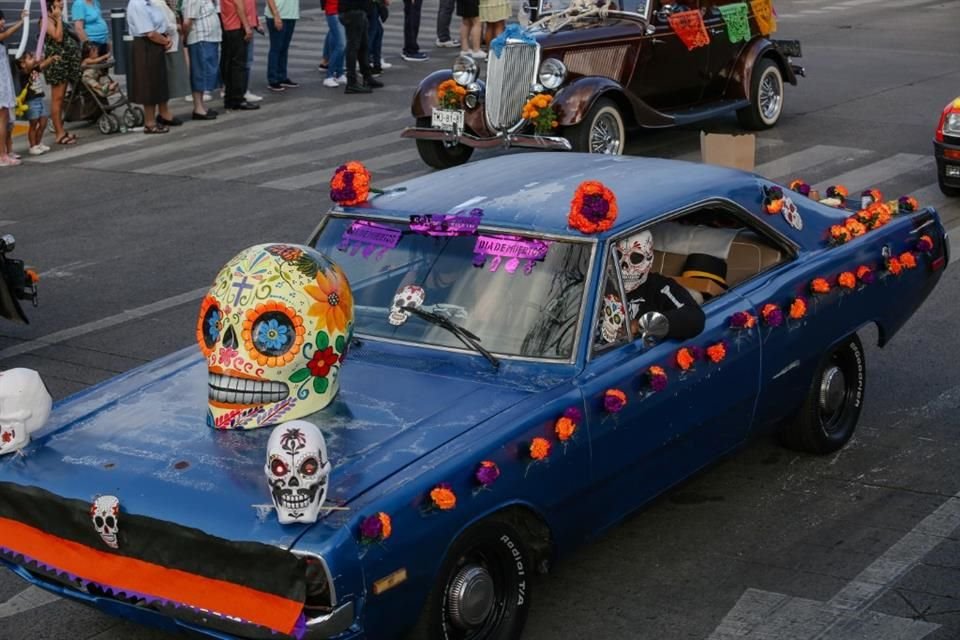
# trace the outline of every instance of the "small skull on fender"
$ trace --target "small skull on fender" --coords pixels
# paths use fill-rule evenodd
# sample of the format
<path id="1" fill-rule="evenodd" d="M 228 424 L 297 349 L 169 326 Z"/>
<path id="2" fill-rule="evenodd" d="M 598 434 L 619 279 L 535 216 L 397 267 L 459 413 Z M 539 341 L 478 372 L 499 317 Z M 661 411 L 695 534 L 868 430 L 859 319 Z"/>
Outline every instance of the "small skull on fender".
<path id="1" fill-rule="evenodd" d="M 119 526 L 120 504 L 118 499 L 114 496 L 98 496 L 90 507 L 90 515 L 96 530 L 103 542 L 112 549 L 119 549 Z"/>
<path id="2" fill-rule="evenodd" d="M 323 435 L 314 424 L 301 420 L 295 420 L 276 427 L 269 438 L 265 471 L 279 522 L 283 524 L 315 522 L 323 505 L 328 488 L 327 483 L 331 468 Z"/>
<path id="3" fill-rule="evenodd" d="M 339 267 L 322 254 L 306 246 L 273 244 L 255 246 L 242 251 L 221 270 L 201 305 L 196 331 L 198 343 L 208 363 L 208 425 L 218 429 L 247 429 L 275 424 L 314 413 L 331 403 L 339 388 L 339 371 L 351 337 L 353 324 L 353 302 L 348 280 Z"/>

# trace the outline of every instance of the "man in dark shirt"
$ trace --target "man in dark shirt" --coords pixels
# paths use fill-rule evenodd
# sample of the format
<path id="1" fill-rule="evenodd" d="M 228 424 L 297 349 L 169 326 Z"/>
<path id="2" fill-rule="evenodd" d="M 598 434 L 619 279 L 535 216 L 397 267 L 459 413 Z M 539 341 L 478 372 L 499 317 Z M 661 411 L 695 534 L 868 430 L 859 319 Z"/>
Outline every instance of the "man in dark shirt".
<path id="1" fill-rule="evenodd" d="M 373 78 L 373 72 L 370 63 L 368 33 L 369 29 L 368 20 L 368 12 L 372 5 L 372 0 L 340 0 L 338 4 L 339 19 L 344 28 L 346 39 L 346 68 L 347 84 L 345 88 L 345 93 L 371 93 L 372 89 L 383 87 L 383 83 Z M 358 63 L 363 82 L 358 81 L 357 72 Z"/>
<path id="2" fill-rule="evenodd" d="M 656 311 L 665 315 L 669 322 L 668 338 L 689 339 L 703 331 L 705 319 L 703 311 L 686 289 L 671 279 L 656 273 L 650 273 L 654 259 L 652 234 L 648 231 L 642 231 L 616 243 L 616 248 L 627 300 L 627 313 L 631 323 L 631 329 L 635 335 L 639 333 L 639 319 L 645 312 Z"/>

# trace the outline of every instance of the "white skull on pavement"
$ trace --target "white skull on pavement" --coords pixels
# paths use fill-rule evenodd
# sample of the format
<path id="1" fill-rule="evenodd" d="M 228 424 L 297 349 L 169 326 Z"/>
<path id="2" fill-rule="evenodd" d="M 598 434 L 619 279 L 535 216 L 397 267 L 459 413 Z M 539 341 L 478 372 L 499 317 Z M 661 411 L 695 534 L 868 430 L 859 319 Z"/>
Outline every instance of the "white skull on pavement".
<path id="1" fill-rule="evenodd" d="M 327 482 L 331 468 L 323 435 L 314 424 L 301 420 L 295 420 L 276 427 L 269 438 L 265 471 L 271 492 L 271 496 L 281 524 L 316 522 L 327 492 Z"/>
<path id="2" fill-rule="evenodd" d="M 29 442 L 31 433 L 41 428 L 48 418 L 51 410 L 52 400 L 37 371 L 23 368 L 16 368 L 0 372 L 0 455 L 19 450 Z"/>

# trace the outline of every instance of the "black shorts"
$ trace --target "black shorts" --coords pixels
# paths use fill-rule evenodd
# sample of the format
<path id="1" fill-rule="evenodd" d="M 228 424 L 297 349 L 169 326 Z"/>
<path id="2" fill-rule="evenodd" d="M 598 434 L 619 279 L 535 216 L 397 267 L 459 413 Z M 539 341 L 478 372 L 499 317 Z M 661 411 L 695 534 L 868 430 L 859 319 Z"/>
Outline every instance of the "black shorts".
<path id="1" fill-rule="evenodd" d="M 479 17 L 479 0 L 456 0 L 456 14 L 461 17 L 466 18 L 474 18 Z"/>

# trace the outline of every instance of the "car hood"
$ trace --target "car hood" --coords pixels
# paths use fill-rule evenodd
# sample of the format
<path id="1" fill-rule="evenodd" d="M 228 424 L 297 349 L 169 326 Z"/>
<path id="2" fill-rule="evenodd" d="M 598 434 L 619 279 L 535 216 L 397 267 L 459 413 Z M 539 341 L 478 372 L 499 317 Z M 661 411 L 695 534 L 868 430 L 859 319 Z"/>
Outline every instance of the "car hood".
<path id="1" fill-rule="evenodd" d="M 116 495 L 124 511 L 193 527 L 215 536 L 283 544 L 292 542 L 303 528 L 280 526 L 274 516 L 264 469 L 269 428 L 246 431 L 216 431 L 205 425 L 207 377 L 206 362 L 191 349 L 160 360 L 59 403 L 46 426 L 21 453 L 0 458 L 0 481 L 39 487 L 62 497 L 90 501 L 99 495 Z M 549 376 L 532 376 L 507 363 L 497 374 L 484 360 L 455 354 L 424 358 L 425 352 L 378 351 L 366 344 L 353 352 L 341 371 L 341 391 L 330 406 L 305 418 L 318 425 L 324 434 L 333 467 L 327 501 L 345 505 L 365 491 L 437 447 L 553 382 Z"/>

